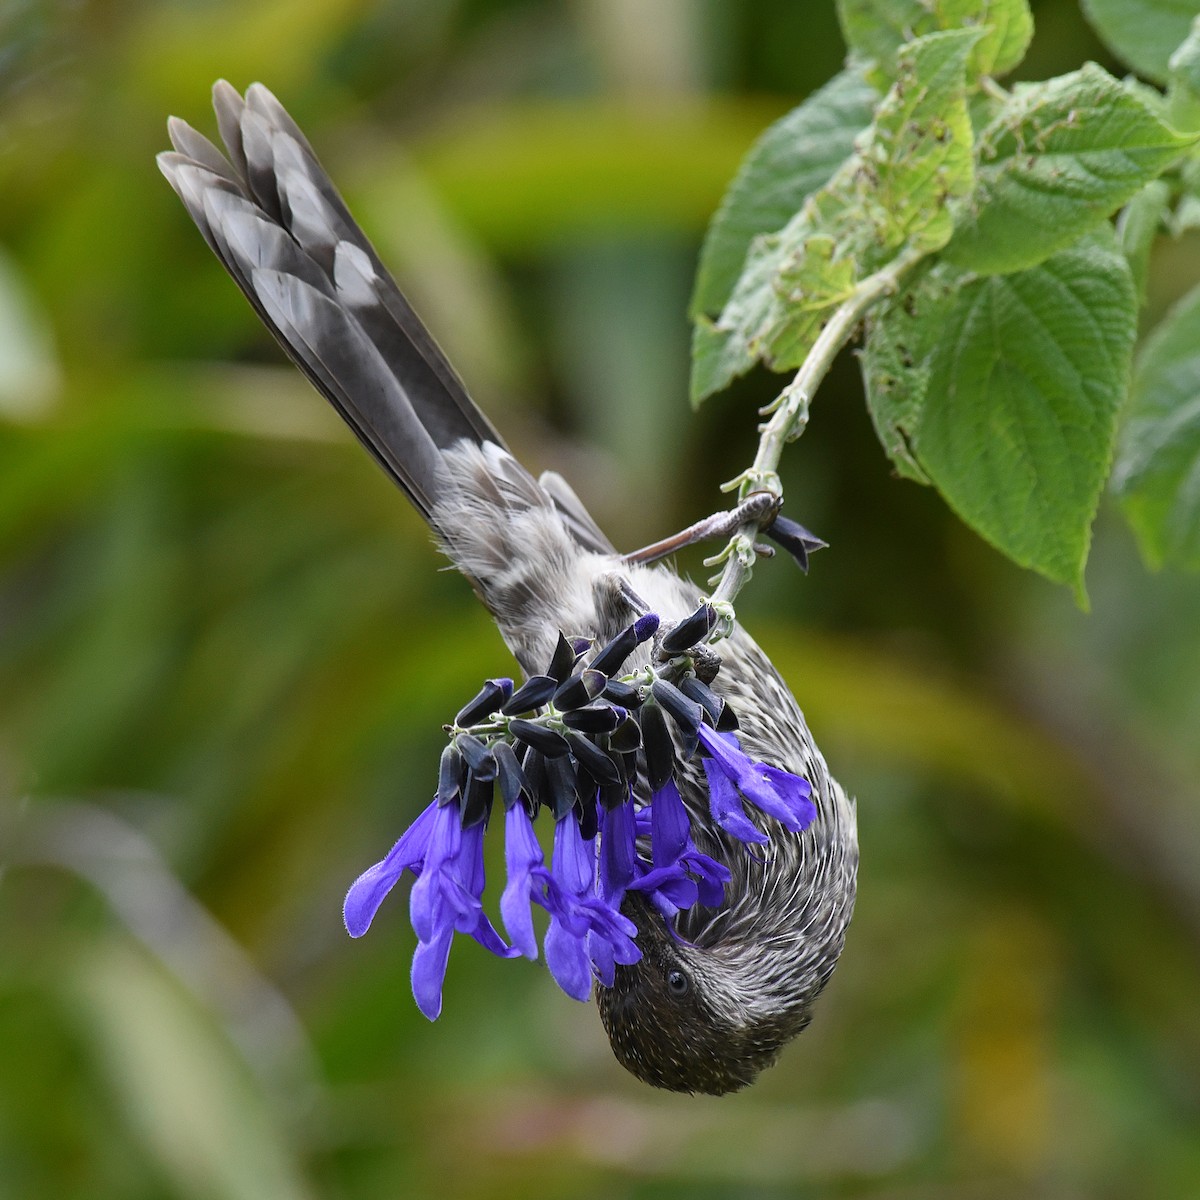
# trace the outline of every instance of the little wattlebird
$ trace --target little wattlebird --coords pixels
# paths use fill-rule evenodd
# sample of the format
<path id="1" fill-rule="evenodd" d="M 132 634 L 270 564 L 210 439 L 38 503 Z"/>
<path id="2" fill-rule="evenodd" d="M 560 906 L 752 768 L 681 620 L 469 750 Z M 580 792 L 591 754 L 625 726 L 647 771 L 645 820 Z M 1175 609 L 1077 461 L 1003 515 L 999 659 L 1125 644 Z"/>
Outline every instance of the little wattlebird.
<path id="1" fill-rule="evenodd" d="M 223 153 L 178 118 L 168 123 L 173 147 L 158 162 L 211 248 L 282 347 L 424 517 L 451 561 L 473 584 L 527 678 L 515 691 L 510 680 L 492 680 L 451 726 L 435 799 L 384 860 L 362 875 L 346 899 L 349 932 L 361 934 L 404 869 L 416 875 L 410 910 L 419 941 L 413 964 L 414 994 L 426 1015 L 437 1016 L 452 935 L 465 932 L 498 954 L 537 956 L 530 903 L 550 912 L 545 959 L 563 989 L 582 1000 L 594 989 L 603 1023 L 620 1064 L 651 1085 L 687 1092 L 723 1093 L 746 1086 L 804 1026 L 841 953 L 854 902 L 858 856 L 855 807 L 832 777 L 793 698 L 768 659 L 738 624 L 715 646 L 704 645 L 716 618 L 699 589 L 667 566 L 618 554 L 565 481 L 551 472 L 535 480 L 506 449 L 361 233 L 302 133 L 270 92 L 254 84 L 243 97 L 223 81 L 213 91 Z M 507 882 L 501 908 L 512 946 L 499 937 L 478 902 L 483 886 L 482 839 L 495 785 L 505 796 Z M 555 816 L 554 865 L 548 869 L 529 823 L 542 806 Z"/>

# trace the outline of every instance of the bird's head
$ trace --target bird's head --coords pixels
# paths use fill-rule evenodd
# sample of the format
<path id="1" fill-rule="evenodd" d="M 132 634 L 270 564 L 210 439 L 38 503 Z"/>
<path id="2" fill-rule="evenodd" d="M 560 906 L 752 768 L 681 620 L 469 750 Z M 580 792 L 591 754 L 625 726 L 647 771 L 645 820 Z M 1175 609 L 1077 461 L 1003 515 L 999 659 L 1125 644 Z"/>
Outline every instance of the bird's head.
<path id="1" fill-rule="evenodd" d="M 753 1003 L 753 981 L 745 978 L 745 963 L 682 943 L 640 894 L 630 892 L 622 909 L 637 925 L 642 958 L 632 965 L 617 965 L 613 986 L 596 990 L 599 1012 L 616 1058 L 629 1071 L 648 1084 L 674 1091 L 718 1095 L 742 1089 L 776 1060 L 784 1044 L 808 1023 L 808 1012 Z"/>

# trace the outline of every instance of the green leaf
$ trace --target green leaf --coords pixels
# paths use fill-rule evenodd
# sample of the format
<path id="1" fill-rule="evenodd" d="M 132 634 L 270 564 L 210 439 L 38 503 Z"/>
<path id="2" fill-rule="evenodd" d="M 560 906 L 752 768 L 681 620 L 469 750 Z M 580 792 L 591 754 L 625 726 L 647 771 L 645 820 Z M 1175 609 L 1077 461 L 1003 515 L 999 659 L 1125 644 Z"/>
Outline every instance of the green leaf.
<path id="1" fill-rule="evenodd" d="M 1151 248 L 1166 215 L 1171 189 L 1165 181 L 1159 179 L 1151 182 L 1135 195 L 1122 212 L 1117 227 L 1119 242 L 1129 264 L 1140 304 L 1144 304 Z"/>
<path id="2" fill-rule="evenodd" d="M 1090 529 L 1111 460 L 1118 409 L 1125 395 L 1136 324 L 1135 293 L 1127 264 L 1110 237 L 1089 239 L 1031 269 L 1010 275 L 974 278 L 943 264 L 926 274 L 873 321 L 865 364 L 872 411 L 886 449 L 905 475 L 928 477 L 962 519 L 1013 560 L 1074 588 L 1081 603 Z"/>
<path id="3" fill-rule="evenodd" d="M 1155 567 L 1171 564 L 1192 569 L 1200 568 L 1200 288 L 1196 288 L 1171 310 L 1146 341 L 1139 356 L 1112 484 L 1148 563 Z"/>
<path id="4" fill-rule="evenodd" d="M 1112 52 L 1144 76 L 1159 83 L 1167 82 L 1169 60 L 1176 47 L 1183 41 L 1196 14 L 1196 0 L 1082 0 L 1083 11 L 1096 31 Z"/>
<path id="5" fill-rule="evenodd" d="M 870 122 L 878 95 L 865 81 L 860 70 L 847 69 L 766 130 L 747 154 L 711 223 L 704 242 L 691 305 L 691 315 L 719 312 L 732 292 L 753 237 L 777 230 L 787 223 L 811 193 L 828 182 L 832 174 L 852 152 L 854 139 Z"/>
<path id="6" fill-rule="evenodd" d="M 754 238 L 738 283 L 714 327 L 698 328 L 693 354 L 692 399 L 697 403 L 760 360 L 780 371 L 800 365 L 827 318 L 858 281 L 890 259 L 904 245 L 931 251 L 945 244 L 953 229 L 947 203 L 970 192 L 972 180 L 971 128 L 966 105 L 965 62 L 982 33 L 975 29 L 933 34 L 905 45 L 898 54 L 898 81 L 879 104 L 873 124 L 859 140 L 854 154 L 824 187 L 811 195 L 797 215 L 778 233 Z"/>
<path id="7" fill-rule="evenodd" d="M 1193 23 L 1188 35 L 1172 54 L 1169 63 L 1169 82 L 1167 100 L 1167 117 L 1175 128 L 1183 130 L 1195 130 L 1200 128 L 1200 15 Z"/>
<path id="8" fill-rule="evenodd" d="M 971 27 L 986 27 L 969 60 L 968 75 L 973 79 L 981 75 L 1000 76 L 1013 69 L 1023 59 L 1034 31 L 1028 0 L 837 0 L 838 15 L 845 41 L 852 51 L 874 63 L 884 82 L 895 76 L 896 53 L 905 42 L 934 32 Z"/>
<path id="9" fill-rule="evenodd" d="M 1091 63 L 1079 71 L 1042 83 L 1018 86 L 1002 113 L 980 134 L 975 193 L 944 257 L 977 273 L 1010 272 L 1033 266 L 1097 226 L 1198 140 L 1195 136 L 1180 134 L 1168 127 L 1140 94 Z"/>
<path id="10" fill-rule="evenodd" d="M 913 454 L 912 441 L 919 426 L 921 411 L 926 399 L 931 359 L 941 334 L 938 320 L 965 279 L 962 272 L 936 261 L 919 267 L 901 295 L 868 314 L 862 364 L 868 410 L 880 441 L 900 476 L 925 484 L 932 482 Z"/>

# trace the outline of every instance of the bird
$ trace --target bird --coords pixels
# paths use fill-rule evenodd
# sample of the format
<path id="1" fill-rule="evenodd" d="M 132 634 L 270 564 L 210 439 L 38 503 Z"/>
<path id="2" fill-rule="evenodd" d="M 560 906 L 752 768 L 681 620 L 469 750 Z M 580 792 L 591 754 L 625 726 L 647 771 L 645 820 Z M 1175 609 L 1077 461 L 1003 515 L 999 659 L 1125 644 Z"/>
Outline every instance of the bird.
<path id="1" fill-rule="evenodd" d="M 705 601 L 702 590 L 667 563 L 619 554 L 562 475 L 528 473 L 475 402 L 359 227 L 299 127 L 267 88 L 254 83 L 242 94 L 223 80 L 212 91 L 222 149 L 175 116 L 167 123 L 173 148 L 157 161 L 207 243 L 278 343 L 427 522 L 440 548 L 472 585 L 526 677 L 543 670 L 563 629 L 604 643 L 649 609 L 667 629 L 683 621 Z M 642 893 L 629 891 L 620 910 L 637 926 L 638 961 L 616 964 L 608 985 L 595 987 L 598 1012 L 617 1061 L 645 1083 L 675 1091 L 718 1095 L 744 1088 L 804 1029 L 842 951 L 855 900 L 858 862 L 856 804 L 834 779 L 788 687 L 755 641 L 737 622 L 716 648 L 719 692 L 738 714 L 740 747 L 747 759 L 809 780 L 815 816 L 798 832 L 757 811 L 751 821 L 770 837 L 748 846 L 713 820 L 709 782 L 697 756 L 680 761 L 677 781 L 697 848 L 729 869 L 722 904 L 693 907 L 669 919 Z M 645 801 L 650 787 L 642 769 L 633 791 Z M 650 660 L 649 643 L 633 651 L 633 665 Z"/>

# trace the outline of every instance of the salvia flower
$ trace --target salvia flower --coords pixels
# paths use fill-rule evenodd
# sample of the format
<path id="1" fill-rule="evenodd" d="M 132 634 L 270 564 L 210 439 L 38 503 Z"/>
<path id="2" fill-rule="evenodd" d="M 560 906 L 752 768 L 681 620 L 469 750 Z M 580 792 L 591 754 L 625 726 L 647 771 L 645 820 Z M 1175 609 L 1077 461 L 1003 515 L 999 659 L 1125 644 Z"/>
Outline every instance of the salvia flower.
<path id="1" fill-rule="evenodd" d="M 712 626 L 707 606 L 657 639 L 655 664 L 620 674 L 630 654 L 659 633 L 659 617 L 648 613 L 597 650 L 590 641 L 560 635 L 547 671 L 515 689 L 508 679 L 489 680 L 446 729 L 451 739 L 439 766 L 437 794 L 385 857 L 358 877 L 347 894 L 343 915 L 350 936 L 363 936 L 389 893 L 407 871 L 415 877 L 409 901 L 411 923 L 418 940 L 412 963 L 413 992 L 419 1008 L 430 1020 L 438 1017 L 453 936 L 463 933 L 499 957 L 539 957 L 534 906 L 549 915 L 541 950 L 553 978 L 567 995 L 586 1001 L 594 979 L 611 986 L 616 965 L 638 961 L 637 928 L 621 909 L 627 893 L 639 892 L 668 923 L 695 906 L 720 907 L 731 869 L 696 847 L 692 817 L 680 791 L 682 762 L 699 753 L 708 787 L 708 805 L 714 825 L 747 846 L 766 844 L 769 835 L 746 815 L 745 802 L 793 833 L 806 827 L 815 816 L 809 783 L 801 777 L 749 758 L 732 732 L 737 720 L 723 698 L 696 677 L 690 646 Z M 506 882 L 498 905 L 509 943 L 495 930 L 482 905 L 485 883 L 483 848 L 497 784 L 503 801 Z M 544 811 L 555 821 L 549 865 L 535 831 L 535 817 Z M 636 801 L 633 781 L 639 776 L 650 781 L 649 801 Z"/>

